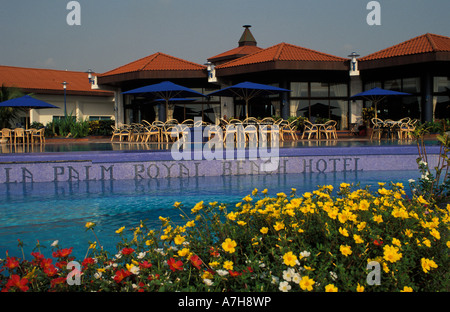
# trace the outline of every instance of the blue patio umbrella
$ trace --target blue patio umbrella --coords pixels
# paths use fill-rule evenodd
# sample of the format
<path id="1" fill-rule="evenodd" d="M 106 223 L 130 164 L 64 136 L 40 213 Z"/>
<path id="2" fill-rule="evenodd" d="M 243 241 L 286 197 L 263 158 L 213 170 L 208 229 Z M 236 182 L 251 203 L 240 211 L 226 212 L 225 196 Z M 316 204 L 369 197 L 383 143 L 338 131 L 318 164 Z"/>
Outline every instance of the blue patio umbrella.
<path id="1" fill-rule="evenodd" d="M 60 108 L 56 106 L 46 102 L 36 99 L 28 95 L 25 95 L 25 96 L 5 101 L 0 103 L 0 107 L 4 107 L 23 108 L 28 110 L 28 112 L 32 109 L 41 109 L 56 108 Z"/>
<path id="2" fill-rule="evenodd" d="M 51 104 L 34 98 L 28 95 L 25 95 L 25 96 L 5 101 L 0 103 L 0 107 L 5 107 L 26 108 L 33 109 L 50 108 L 60 108 Z"/>
<path id="3" fill-rule="evenodd" d="M 146 86 L 124 92 L 121 94 L 130 94 L 151 95 L 155 97 L 165 101 L 166 107 L 166 117 L 170 100 L 176 98 L 199 97 L 205 97 L 205 95 L 203 94 L 183 86 L 173 83 L 169 81 L 165 81 L 160 83 Z"/>
<path id="4" fill-rule="evenodd" d="M 410 95 L 412 94 L 407 93 L 390 90 L 383 89 L 376 87 L 376 88 L 356 94 L 350 97 L 350 99 L 362 99 L 366 100 L 371 101 L 374 103 L 375 109 L 375 118 L 377 118 L 377 104 L 383 100 L 387 97 L 392 96 L 400 96 Z"/>
<path id="5" fill-rule="evenodd" d="M 236 96 L 241 97 L 245 100 L 246 106 L 246 115 L 248 119 L 248 104 L 249 100 L 255 97 L 260 96 L 268 95 L 279 94 L 283 92 L 290 92 L 291 90 L 281 88 L 268 85 L 255 83 L 251 82 L 243 82 L 238 84 L 228 87 L 222 89 L 208 94 L 208 96 L 226 96 L 231 97 Z"/>

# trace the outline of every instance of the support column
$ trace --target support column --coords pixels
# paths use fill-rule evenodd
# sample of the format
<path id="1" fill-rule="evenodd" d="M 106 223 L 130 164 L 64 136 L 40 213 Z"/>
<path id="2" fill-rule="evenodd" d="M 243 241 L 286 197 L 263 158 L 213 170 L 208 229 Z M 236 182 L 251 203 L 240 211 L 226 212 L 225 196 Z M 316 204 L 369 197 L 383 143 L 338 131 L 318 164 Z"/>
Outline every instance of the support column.
<path id="1" fill-rule="evenodd" d="M 363 102 L 362 100 L 350 100 L 349 107 L 350 124 L 351 123 L 356 123 L 360 122 L 362 118 L 362 114 Z M 359 93 L 363 91 L 363 85 L 360 76 L 351 76 L 350 79 L 350 84 L 349 88 L 350 96 Z"/>
<path id="2" fill-rule="evenodd" d="M 119 88 L 114 91 L 114 103 L 115 119 L 115 123 L 116 127 L 120 126 L 120 125 L 124 124 L 124 114 L 123 97 L 122 93 L 121 88 Z"/>
<path id="3" fill-rule="evenodd" d="M 423 110 L 422 117 L 424 122 L 428 121 L 431 122 L 433 121 L 433 78 L 430 72 L 428 70 L 423 76 L 423 87 L 422 106 L 422 112 Z"/>
<path id="4" fill-rule="evenodd" d="M 282 92 L 280 96 L 281 114 L 282 119 L 288 120 L 286 119 L 288 119 L 290 115 L 290 111 L 289 94 L 288 92 Z M 290 83 L 287 81 L 283 80 L 280 84 L 280 88 L 289 89 L 290 89 Z"/>

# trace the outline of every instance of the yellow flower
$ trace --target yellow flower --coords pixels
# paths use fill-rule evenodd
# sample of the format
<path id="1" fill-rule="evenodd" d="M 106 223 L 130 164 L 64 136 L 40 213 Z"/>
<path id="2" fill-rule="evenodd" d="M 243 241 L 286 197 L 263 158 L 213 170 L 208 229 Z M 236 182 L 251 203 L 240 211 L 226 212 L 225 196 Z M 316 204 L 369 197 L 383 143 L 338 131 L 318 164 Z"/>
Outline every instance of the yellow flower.
<path id="1" fill-rule="evenodd" d="M 212 273 L 208 271 L 204 271 L 203 276 L 202 274 L 202 279 L 212 279 L 213 277 Z"/>
<path id="2" fill-rule="evenodd" d="M 184 257 L 188 255 L 189 255 L 190 251 L 188 248 L 184 248 L 180 250 L 179 249 L 178 254 L 179 256 Z"/>
<path id="3" fill-rule="evenodd" d="M 266 195 L 268 192 L 267 188 L 266 190 L 265 188 L 262 192 L 262 194 Z"/>
<path id="4" fill-rule="evenodd" d="M 237 245 L 237 243 L 229 238 L 228 238 L 222 243 L 222 247 L 226 252 L 233 253 L 235 252 L 235 248 Z"/>
<path id="5" fill-rule="evenodd" d="M 87 229 L 91 229 L 91 228 L 95 227 L 96 224 L 93 222 L 87 222 L 85 225 L 85 226 Z"/>
<path id="6" fill-rule="evenodd" d="M 378 223 L 382 223 L 383 222 L 382 215 L 374 215 L 373 218 L 374 221 Z"/>
<path id="7" fill-rule="evenodd" d="M 353 238 L 356 244 L 364 243 L 364 241 L 359 235 L 355 234 L 354 233 Z"/>
<path id="8" fill-rule="evenodd" d="M 361 286 L 358 282 L 356 290 L 358 292 L 364 292 L 364 286 Z"/>
<path id="9" fill-rule="evenodd" d="M 191 221 L 189 221 L 186 223 L 186 227 L 194 227 L 195 225 L 195 221 L 193 220 Z"/>
<path id="10" fill-rule="evenodd" d="M 283 257 L 284 263 L 289 266 L 295 266 L 296 264 L 297 258 L 296 254 L 295 256 L 292 252 L 288 252 L 283 255 Z"/>
<path id="11" fill-rule="evenodd" d="M 426 205 L 430 204 L 422 197 L 422 195 L 418 197 L 417 200 L 418 202 L 422 204 Z"/>
<path id="12" fill-rule="evenodd" d="M 185 240 L 185 237 L 178 235 L 174 238 L 174 241 L 177 246 L 178 245 L 182 244 Z"/>
<path id="13" fill-rule="evenodd" d="M 191 213 L 194 214 L 198 212 L 202 209 L 203 209 L 203 203 L 205 202 L 201 201 L 197 203 L 194 207 L 194 208 L 191 209 Z"/>
<path id="14" fill-rule="evenodd" d="M 242 221 L 237 221 L 237 224 L 243 226 L 247 224 L 246 222 Z"/>
<path id="15" fill-rule="evenodd" d="M 300 282 L 300 286 L 302 290 L 306 290 L 311 291 L 313 290 L 313 286 L 315 283 L 315 281 L 307 276 L 303 276 Z"/>
<path id="16" fill-rule="evenodd" d="M 233 262 L 231 261 L 225 261 L 223 265 L 223 269 L 224 268 L 228 270 L 233 270 Z"/>
<path id="17" fill-rule="evenodd" d="M 441 237 L 439 232 L 435 229 L 432 229 L 430 232 L 431 235 L 437 239 L 440 240 Z"/>
<path id="18" fill-rule="evenodd" d="M 390 262 L 393 263 L 401 259 L 402 255 L 402 253 L 399 253 L 399 248 L 393 246 L 387 245 L 383 247 L 384 253 L 384 257 L 383 257 L 385 260 Z"/>
<path id="19" fill-rule="evenodd" d="M 338 292 L 338 288 L 336 287 L 332 284 L 327 284 L 329 285 L 325 286 L 325 292 Z"/>
<path id="20" fill-rule="evenodd" d="M 413 292 L 413 291 L 412 287 L 404 286 L 403 290 L 399 291 L 402 292 Z"/>
<path id="21" fill-rule="evenodd" d="M 262 227 L 260 230 L 261 233 L 263 234 L 267 234 L 268 232 L 268 228 L 266 227 Z"/>
<path id="22" fill-rule="evenodd" d="M 398 238 L 393 238 L 392 240 L 392 244 L 397 246 L 400 247 L 401 247 L 401 243 L 400 240 L 396 239 Z"/>
<path id="23" fill-rule="evenodd" d="M 364 210 L 364 211 L 369 209 L 370 203 L 366 200 L 361 200 L 360 205 L 359 203 L 359 208 L 360 210 Z"/>
<path id="24" fill-rule="evenodd" d="M 181 204 L 181 202 L 175 202 L 173 206 L 176 208 L 179 208 Z"/>
<path id="25" fill-rule="evenodd" d="M 234 221 L 235 221 L 235 220 L 238 215 L 238 214 L 234 212 L 230 212 L 226 217 L 227 217 L 227 219 Z"/>
<path id="26" fill-rule="evenodd" d="M 96 249 L 96 242 L 95 242 L 91 244 L 90 243 L 89 249 Z"/>
<path id="27" fill-rule="evenodd" d="M 214 267 L 220 266 L 219 265 L 220 263 L 216 261 L 212 261 L 214 262 L 210 262 L 209 265 L 209 266 Z"/>
<path id="28" fill-rule="evenodd" d="M 115 233 L 119 234 L 122 233 L 125 228 L 125 226 L 122 227 L 115 231 Z"/>
<path id="29" fill-rule="evenodd" d="M 352 254 L 351 247 L 347 245 L 341 245 L 340 248 L 341 253 L 345 256 L 347 257 L 348 256 Z"/>
<path id="30" fill-rule="evenodd" d="M 438 266 L 433 260 L 425 258 L 422 258 L 421 261 L 422 268 L 425 273 L 428 273 L 431 269 L 432 268 L 437 268 Z"/>
<path id="31" fill-rule="evenodd" d="M 348 231 L 346 229 L 342 229 L 340 226 L 339 231 L 339 233 L 344 236 L 347 237 L 349 236 Z"/>
<path id="32" fill-rule="evenodd" d="M 344 189 L 350 187 L 350 184 L 346 183 L 341 183 L 340 186 L 341 189 Z"/>
<path id="33" fill-rule="evenodd" d="M 258 191 L 258 190 L 256 187 L 252 192 L 253 197 L 254 196 L 257 195 Z"/>
<path id="34" fill-rule="evenodd" d="M 283 222 L 276 222 L 275 226 L 274 224 L 274 229 L 277 231 L 279 231 L 285 228 L 285 226 Z"/>

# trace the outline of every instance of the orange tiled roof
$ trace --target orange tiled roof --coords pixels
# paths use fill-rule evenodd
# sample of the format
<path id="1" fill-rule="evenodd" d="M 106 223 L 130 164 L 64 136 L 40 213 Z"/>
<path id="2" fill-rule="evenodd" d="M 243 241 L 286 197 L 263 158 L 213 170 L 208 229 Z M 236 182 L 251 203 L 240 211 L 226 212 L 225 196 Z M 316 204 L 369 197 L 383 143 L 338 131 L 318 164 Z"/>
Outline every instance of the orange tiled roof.
<path id="1" fill-rule="evenodd" d="M 423 35 L 416 37 L 404 42 L 360 58 L 359 61 L 365 61 L 381 59 L 402 56 L 417 54 L 436 52 L 450 52 L 450 37 L 427 33 Z"/>
<path id="2" fill-rule="evenodd" d="M 153 54 L 135 61 L 99 75 L 100 77 L 121 74 L 140 71 L 198 71 L 206 70 L 206 66 L 205 66 L 188 61 L 178 58 L 159 52 L 154 54 Z"/>
<path id="3" fill-rule="evenodd" d="M 281 43 L 276 45 L 244 57 L 223 64 L 216 67 L 216 69 L 233 67 L 252 64 L 279 61 L 298 61 L 331 62 L 337 62 L 348 61 L 348 59 L 343 58 L 324 53 L 309 49 L 286 43 Z"/>
<path id="4" fill-rule="evenodd" d="M 88 74 L 84 72 L 66 71 L 49 69 L 29 68 L 6 66 L 0 66 L 0 85 L 4 85 L 10 87 L 16 87 L 31 92 L 40 93 L 44 93 L 51 91 L 63 92 L 63 87 L 62 82 L 67 81 L 67 93 L 76 93 L 88 95 L 112 95 L 112 93 L 105 91 L 92 89 L 88 79 Z"/>
<path id="5" fill-rule="evenodd" d="M 213 61 L 217 59 L 219 59 L 236 56 L 245 56 L 263 50 L 262 48 L 256 46 L 252 46 L 247 45 L 243 46 L 240 46 L 231 50 L 222 53 L 212 57 L 208 58 L 209 61 Z"/>

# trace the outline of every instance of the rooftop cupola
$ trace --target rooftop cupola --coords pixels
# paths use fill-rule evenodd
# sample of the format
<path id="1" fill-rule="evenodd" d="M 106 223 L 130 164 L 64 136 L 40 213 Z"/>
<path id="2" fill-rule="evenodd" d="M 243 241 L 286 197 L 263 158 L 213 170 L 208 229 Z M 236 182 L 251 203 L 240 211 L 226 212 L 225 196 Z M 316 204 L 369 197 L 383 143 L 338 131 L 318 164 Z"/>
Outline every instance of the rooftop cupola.
<path id="1" fill-rule="evenodd" d="M 239 41 L 239 47 L 244 46 L 256 46 L 257 44 L 257 43 L 254 37 L 249 28 L 252 26 L 250 25 L 245 25 L 243 26 L 245 29 Z"/>

